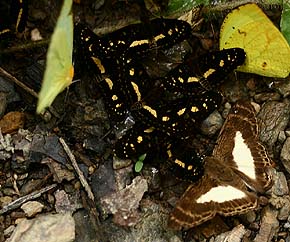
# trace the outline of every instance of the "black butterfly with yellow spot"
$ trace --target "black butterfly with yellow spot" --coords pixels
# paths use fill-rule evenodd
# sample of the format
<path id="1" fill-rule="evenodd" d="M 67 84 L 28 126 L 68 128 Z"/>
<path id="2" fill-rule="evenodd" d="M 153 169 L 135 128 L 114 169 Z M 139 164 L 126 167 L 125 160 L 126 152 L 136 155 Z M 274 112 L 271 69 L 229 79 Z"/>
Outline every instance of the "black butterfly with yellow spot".
<path id="1" fill-rule="evenodd" d="M 245 53 L 243 49 L 237 48 L 232 48 L 219 51 L 214 51 L 203 55 L 195 59 L 188 58 L 181 64 L 176 68 L 170 71 L 164 78 L 162 84 L 165 89 L 173 92 L 180 93 L 188 95 L 192 95 L 201 92 L 205 90 L 214 90 L 220 85 L 227 75 L 239 66 L 243 64 L 245 60 Z"/>
<path id="2" fill-rule="evenodd" d="M 103 36 L 99 36 L 95 34 L 87 27 L 81 24 L 77 24 L 75 27 L 75 39 L 78 45 L 86 55 L 94 61 L 101 75 L 102 74 L 108 73 L 112 74 L 116 69 L 114 65 L 116 64 L 122 66 L 128 64 L 131 58 L 136 58 L 148 50 L 156 48 L 158 49 L 163 48 L 167 48 L 189 37 L 191 29 L 190 25 L 186 22 L 181 20 L 156 18 L 150 22 L 150 28 L 147 27 L 142 23 L 130 25 L 121 29 Z"/>
<path id="3" fill-rule="evenodd" d="M 137 160 L 142 154 L 146 154 L 146 157 L 150 157 L 158 155 L 158 157 L 162 157 L 170 163 L 170 171 L 177 177 L 183 180 L 194 182 L 201 178 L 203 174 L 203 165 L 204 155 L 198 153 L 191 147 L 187 147 L 187 140 L 173 139 L 153 127 L 148 127 L 138 122 L 132 129 L 128 130 L 125 136 L 115 142 L 114 151 L 119 158 L 128 159 L 128 158 Z"/>

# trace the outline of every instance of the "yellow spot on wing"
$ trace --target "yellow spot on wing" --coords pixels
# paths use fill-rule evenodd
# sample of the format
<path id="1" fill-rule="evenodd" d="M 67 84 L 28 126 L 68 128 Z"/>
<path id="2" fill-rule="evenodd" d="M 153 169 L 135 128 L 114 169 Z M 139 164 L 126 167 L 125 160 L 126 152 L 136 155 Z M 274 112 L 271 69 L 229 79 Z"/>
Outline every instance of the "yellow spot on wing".
<path id="1" fill-rule="evenodd" d="M 193 82 L 199 82 L 199 79 L 196 77 L 189 77 L 187 81 L 188 83 Z"/>
<path id="2" fill-rule="evenodd" d="M 105 72 L 105 69 L 103 65 L 102 64 L 100 59 L 95 57 L 91 57 L 94 62 L 97 66 L 101 73 L 102 74 L 106 73 Z"/>
<path id="3" fill-rule="evenodd" d="M 180 110 L 176 113 L 180 116 L 183 115 L 186 110 L 186 108 L 184 108 Z"/>
<path id="4" fill-rule="evenodd" d="M 138 136 L 137 138 L 137 142 L 140 143 L 143 141 L 143 137 L 142 136 Z"/>
<path id="5" fill-rule="evenodd" d="M 178 78 L 179 82 L 182 83 L 184 82 L 183 78 L 179 77 Z"/>
<path id="6" fill-rule="evenodd" d="M 138 85 L 134 82 L 131 82 L 132 85 L 135 92 L 137 96 L 137 101 L 141 101 L 141 93 L 140 93 Z"/>
<path id="7" fill-rule="evenodd" d="M 147 39 L 143 40 L 133 41 L 129 47 L 134 47 L 139 45 L 148 44 L 149 44 L 149 40 L 145 40 Z"/>
<path id="8" fill-rule="evenodd" d="M 198 107 L 194 106 L 191 107 L 191 112 L 198 112 L 199 111 Z"/>
<path id="9" fill-rule="evenodd" d="M 105 80 L 108 85 L 110 90 L 112 90 L 113 86 L 113 83 L 111 79 L 109 78 L 105 78 Z"/>
<path id="10" fill-rule="evenodd" d="M 185 163 L 178 159 L 175 159 L 174 163 L 178 165 L 183 168 L 185 168 Z"/>
<path id="11" fill-rule="evenodd" d="M 206 78 L 216 71 L 215 69 L 211 69 L 207 70 L 203 75 L 205 79 Z"/>
<path id="12" fill-rule="evenodd" d="M 118 98 L 115 94 L 114 96 L 113 94 L 112 99 L 114 101 L 118 100 Z"/>
<path id="13" fill-rule="evenodd" d="M 145 105 L 144 104 L 143 108 L 148 111 L 156 118 L 157 118 L 157 114 L 156 110 L 155 110 L 149 106 Z"/>
<path id="14" fill-rule="evenodd" d="M 153 132 L 155 128 L 153 127 L 151 127 L 149 128 L 145 130 L 144 129 L 144 133 L 149 133 Z"/>
<path id="15" fill-rule="evenodd" d="M 4 30 L 0 31 L 0 35 L 5 33 L 10 32 L 10 29 L 2 29 Z"/>
<path id="16" fill-rule="evenodd" d="M 168 157 L 171 158 L 172 157 L 172 153 L 171 150 L 167 150 Z"/>
<path id="17" fill-rule="evenodd" d="M 167 116 L 163 116 L 162 118 L 162 122 L 163 120 L 165 122 L 170 120 L 171 119 Z"/>
<path id="18" fill-rule="evenodd" d="M 157 41 L 166 37 L 165 36 L 164 34 L 159 34 L 158 36 L 154 37 L 154 41 Z"/>

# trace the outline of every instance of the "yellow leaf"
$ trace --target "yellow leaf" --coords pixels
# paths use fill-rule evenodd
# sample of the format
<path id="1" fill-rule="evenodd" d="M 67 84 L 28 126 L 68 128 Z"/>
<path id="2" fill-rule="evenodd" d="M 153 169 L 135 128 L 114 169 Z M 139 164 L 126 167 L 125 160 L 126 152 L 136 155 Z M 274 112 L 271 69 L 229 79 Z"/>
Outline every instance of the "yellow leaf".
<path id="1" fill-rule="evenodd" d="M 220 49 L 225 49 L 237 47 L 242 48 L 245 50 L 247 57 L 244 65 L 240 66 L 237 70 L 243 72 L 255 73 L 263 76 L 284 78 L 288 76 L 290 71 L 290 50 L 289 45 L 281 33 L 259 7 L 253 3 L 240 6 L 229 13 L 226 17 L 221 27 L 220 36 Z"/>
<path id="2" fill-rule="evenodd" d="M 72 4 L 72 0 L 64 0 L 63 6 L 55 28 L 51 40 L 47 55 L 46 68 L 42 85 L 41 90 L 39 94 L 37 109 L 37 113 L 41 113 L 47 107 L 51 105 L 56 96 L 60 93 L 67 87 L 71 84 L 74 72 L 72 61 L 73 39 L 73 22 L 71 10 Z"/>

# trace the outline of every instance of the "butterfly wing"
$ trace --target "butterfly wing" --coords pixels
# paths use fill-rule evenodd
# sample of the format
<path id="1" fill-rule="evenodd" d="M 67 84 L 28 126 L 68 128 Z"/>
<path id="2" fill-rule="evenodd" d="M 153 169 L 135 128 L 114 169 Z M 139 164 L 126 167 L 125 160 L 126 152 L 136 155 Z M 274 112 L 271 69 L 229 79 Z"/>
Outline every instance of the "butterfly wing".
<path id="1" fill-rule="evenodd" d="M 265 76 L 285 78 L 289 75 L 290 67 L 290 49 L 289 45 L 283 36 L 270 20 L 256 4 L 250 3 L 251 4 L 242 5 L 235 9 L 227 15 L 222 25 L 220 33 L 220 49 L 236 48 L 238 47 L 244 49 L 247 55 L 245 64 L 238 68 L 238 71 L 254 73 Z"/>
<path id="2" fill-rule="evenodd" d="M 73 21 L 71 12 L 72 0 L 68 1 L 64 1 L 60 16 L 58 20 L 52 37 L 47 56 L 47 60 L 45 73 L 41 90 L 39 94 L 39 98 L 37 106 L 37 113 L 41 112 L 47 107 L 51 105 L 56 96 L 72 83 L 72 79 L 74 74 L 74 69 L 72 63 L 73 35 Z"/>
<path id="3" fill-rule="evenodd" d="M 271 176 L 268 175 L 268 170 L 272 163 L 266 152 L 264 147 L 259 143 L 258 136 L 258 129 L 255 115 L 255 111 L 251 104 L 247 102 L 239 101 L 232 109 L 225 122 L 220 134 L 212 157 L 206 157 L 205 162 L 204 175 L 201 180 L 191 185 L 185 192 L 177 203 L 169 219 L 169 226 L 177 230 L 183 228 L 187 229 L 200 224 L 212 218 L 217 214 L 228 216 L 244 213 L 250 210 L 257 208 L 258 204 L 257 196 L 253 193 L 247 191 L 247 186 L 258 192 L 264 192 L 271 184 Z"/>
<path id="4" fill-rule="evenodd" d="M 168 224 L 173 230 L 188 229 L 201 224 L 213 218 L 217 214 L 225 216 L 230 216 L 242 213 L 244 213 L 257 207 L 257 198 L 255 194 L 246 191 L 246 188 L 241 178 L 233 172 L 230 168 L 226 167 L 217 159 L 211 157 L 206 159 L 205 176 L 196 183 L 190 185 L 177 203 L 173 211 L 170 216 Z"/>
<path id="5" fill-rule="evenodd" d="M 153 106 L 143 105 L 142 108 L 133 113 L 132 114 L 141 122 L 148 125 L 149 124 L 154 127 L 158 130 L 170 136 L 175 137 L 182 139 L 186 139 L 195 132 L 201 122 L 207 117 L 217 108 L 218 108 L 222 100 L 222 96 L 217 92 L 211 91 L 207 91 L 191 97 L 183 97 L 168 101 L 159 100 L 151 105 Z"/>
<path id="6" fill-rule="evenodd" d="M 258 192 L 262 193 L 270 187 L 272 183 L 271 175 L 269 170 L 273 163 L 269 157 L 263 145 L 259 141 L 258 134 L 259 132 L 254 107 L 248 102 L 240 101 L 233 107 L 226 120 L 218 138 L 216 147 L 213 152 L 213 156 L 224 162 L 225 165 L 234 169 L 239 174 L 249 187 Z"/>
<path id="7" fill-rule="evenodd" d="M 183 94 L 192 95 L 196 94 L 205 89 L 208 90 L 213 90 L 224 81 L 225 77 L 239 66 L 243 64 L 245 60 L 245 53 L 243 49 L 237 48 L 228 49 L 219 51 L 214 51 L 200 56 L 194 59 L 190 57 L 188 58 L 181 64 L 169 72 L 162 80 L 162 84 L 166 90 L 175 92 L 179 92 Z"/>
<path id="8" fill-rule="evenodd" d="M 142 155 L 151 152 L 157 152 L 161 149 L 167 145 L 168 140 L 168 136 L 165 135 L 157 131 L 154 127 L 146 126 L 142 124 L 135 124 L 132 128 L 127 131 L 120 139 L 118 139 L 114 147 L 114 153 L 120 158 L 126 158 L 124 159 L 133 158 L 137 158 Z"/>
<path id="9" fill-rule="evenodd" d="M 170 170 L 178 179 L 186 181 L 195 182 L 202 177 L 204 173 L 204 169 L 203 165 L 204 161 L 204 156 L 196 152 L 192 147 L 188 146 L 188 141 L 179 140 L 173 139 L 170 143 L 166 148 L 167 159 L 170 163 Z"/>

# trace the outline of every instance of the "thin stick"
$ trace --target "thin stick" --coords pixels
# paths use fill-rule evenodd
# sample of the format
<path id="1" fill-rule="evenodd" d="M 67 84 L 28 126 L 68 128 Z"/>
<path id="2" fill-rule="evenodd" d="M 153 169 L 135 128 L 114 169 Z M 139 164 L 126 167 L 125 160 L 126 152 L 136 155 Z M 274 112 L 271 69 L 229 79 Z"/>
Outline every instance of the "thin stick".
<path id="1" fill-rule="evenodd" d="M 29 43 L 16 46 L 15 46 L 1 50 L 0 51 L 0 55 L 13 53 L 16 52 L 23 51 L 29 49 L 37 48 L 49 45 L 50 39 L 43 39 L 45 40 L 41 40 L 34 42 L 29 42 Z"/>
<path id="2" fill-rule="evenodd" d="M 5 206 L 0 210 L 0 215 L 1 215 L 7 212 L 15 209 L 19 207 L 24 203 L 31 200 L 35 199 L 39 197 L 44 193 L 56 187 L 57 185 L 58 184 L 53 184 L 38 190 L 40 191 L 35 191 L 29 194 L 24 196 L 17 199 Z"/>
<path id="3" fill-rule="evenodd" d="M 20 81 L 16 78 L 6 71 L 1 67 L 0 68 L 0 76 L 1 74 L 3 75 L 16 84 L 22 88 L 30 94 L 36 98 L 38 98 L 38 94 L 33 90 Z"/>
<path id="4" fill-rule="evenodd" d="M 75 158 L 67 144 L 65 143 L 64 139 L 60 138 L 59 139 L 59 140 L 68 156 L 71 161 L 74 168 L 79 177 L 80 181 L 82 185 L 86 191 L 88 195 L 89 198 L 93 201 L 94 201 L 94 196 L 90 187 L 78 165 Z"/>

